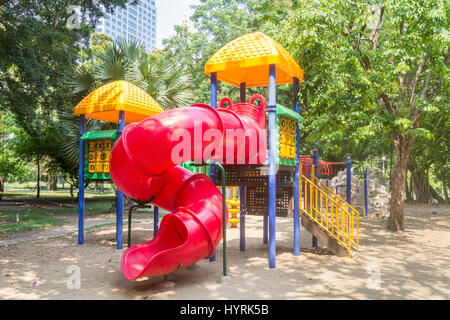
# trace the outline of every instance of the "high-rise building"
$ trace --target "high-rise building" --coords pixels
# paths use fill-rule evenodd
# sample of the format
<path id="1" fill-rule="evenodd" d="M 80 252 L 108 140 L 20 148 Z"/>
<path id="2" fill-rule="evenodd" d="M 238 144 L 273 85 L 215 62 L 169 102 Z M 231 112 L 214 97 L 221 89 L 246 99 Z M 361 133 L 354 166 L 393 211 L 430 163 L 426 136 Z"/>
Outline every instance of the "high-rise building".
<path id="1" fill-rule="evenodd" d="M 96 27 L 95 31 L 112 37 L 113 39 L 119 36 L 126 37 L 126 38 L 136 40 L 146 46 L 148 52 L 156 47 L 156 18 L 157 16 L 155 0 L 139 0 L 139 3 L 135 4 L 127 4 L 125 9 L 119 7 L 115 9 L 114 14 L 106 13 L 105 15 L 99 22 Z"/>

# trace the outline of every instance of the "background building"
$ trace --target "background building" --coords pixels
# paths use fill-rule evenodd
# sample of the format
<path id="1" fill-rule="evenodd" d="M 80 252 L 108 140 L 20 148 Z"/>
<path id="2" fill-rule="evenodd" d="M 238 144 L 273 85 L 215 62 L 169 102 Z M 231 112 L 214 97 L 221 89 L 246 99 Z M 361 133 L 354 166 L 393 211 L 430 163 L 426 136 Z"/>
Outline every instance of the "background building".
<path id="1" fill-rule="evenodd" d="M 113 14 L 107 13 L 99 22 L 96 27 L 96 32 L 102 33 L 112 37 L 113 39 L 119 36 L 122 36 L 131 39 L 136 40 L 146 46 L 148 52 L 156 48 L 156 18 L 157 16 L 155 0 L 139 0 L 139 3 L 135 5 L 127 4 L 125 9 L 119 8 L 121 7 L 116 8 Z"/>

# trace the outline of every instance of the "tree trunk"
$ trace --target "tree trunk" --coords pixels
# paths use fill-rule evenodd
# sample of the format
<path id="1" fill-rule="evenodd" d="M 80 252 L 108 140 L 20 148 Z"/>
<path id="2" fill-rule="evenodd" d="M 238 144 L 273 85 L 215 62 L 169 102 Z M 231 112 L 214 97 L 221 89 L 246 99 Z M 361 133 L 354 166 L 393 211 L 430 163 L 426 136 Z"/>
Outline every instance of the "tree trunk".
<path id="1" fill-rule="evenodd" d="M 431 188 L 428 181 L 428 175 L 423 174 L 423 173 L 411 171 L 414 187 L 414 192 L 416 197 L 416 201 L 419 203 L 429 204 L 432 203 L 433 199 Z"/>
<path id="2" fill-rule="evenodd" d="M 74 204 L 74 194 L 73 190 L 74 188 L 73 184 L 70 184 L 70 188 L 71 202 L 73 206 Z"/>
<path id="3" fill-rule="evenodd" d="M 406 179 L 405 183 L 406 189 L 406 200 L 407 202 L 411 202 L 412 200 L 412 188 L 408 183 L 408 177 L 406 174 Z M 411 174 L 412 176 L 412 171 Z"/>
<path id="4" fill-rule="evenodd" d="M 39 199 L 40 197 L 40 159 L 38 154 L 36 162 L 37 160 L 37 193 L 36 198 Z"/>
<path id="5" fill-rule="evenodd" d="M 430 192 L 432 196 L 432 200 L 433 198 L 437 200 L 439 204 L 443 204 L 447 203 L 445 201 L 439 194 L 436 190 L 435 191 L 431 185 L 429 185 Z"/>
<path id="6" fill-rule="evenodd" d="M 443 196 L 445 200 L 445 203 L 448 204 L 449 204 L 449 200 L 447 188 L 447 183 L 444 177 L 442 177 L 443 192 Z"/>
<path id="7" fill-rule="evenodd" d="M 58 176 L 56 175 L 49 174 L 48 177 L 48 181 L 47 186 L 48 184 L 48 190 L 51 191 L 57 191 L 57 186 Z"/>
<path id="8" fill-rule="evenodd" d="M 391 175 L 392 171 L 393 164 L 393 160 L 394 146 L 391 146 L 389 156 L 389 176 Z"/>
<path id="9" fill-rule="evenodd" d="M 404 231 L 404 211 L 405 189 L 409 155 L 411 151 L 414 138 L 411 135 L 397 134 L 395 136 L 395 145 L 397 152 L 397 160 L 395 168 L 390 174 L 391 196 L 391 207 L 389 220 L 387 226 L 388 229 L 394 231 Z"/>

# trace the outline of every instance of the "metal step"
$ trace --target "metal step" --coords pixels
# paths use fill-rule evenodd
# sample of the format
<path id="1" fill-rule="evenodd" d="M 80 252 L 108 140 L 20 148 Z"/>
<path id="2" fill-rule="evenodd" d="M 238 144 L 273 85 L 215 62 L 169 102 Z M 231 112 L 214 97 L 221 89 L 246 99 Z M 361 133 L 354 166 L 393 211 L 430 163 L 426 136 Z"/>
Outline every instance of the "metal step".
<path id="1" fill-rule="evenodd" d="M 338 256 L 341 257 L 349 257 L 349 250 L 340 243 L 332 236 L 322 227 L 309 216 L 303 212 L 301 212 L 301 224 L 313 235 L 330 250 Z"/>

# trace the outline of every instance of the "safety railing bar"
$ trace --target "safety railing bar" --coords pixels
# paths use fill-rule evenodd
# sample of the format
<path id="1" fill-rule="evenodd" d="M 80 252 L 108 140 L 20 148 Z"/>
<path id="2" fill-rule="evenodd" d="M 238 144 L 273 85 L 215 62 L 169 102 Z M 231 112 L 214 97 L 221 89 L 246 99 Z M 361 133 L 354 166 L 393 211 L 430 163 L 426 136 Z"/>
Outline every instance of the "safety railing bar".
<path id="1" fill-rule="evenodd" d="M 338 198 L 338 199 L 343 201 L 346 202 L 346 200 L 345 200 L 341 197 L 334 191 L 323 183 L 318 179 L 315 177 L 314 176 L 314 180 L 317 180 L 317 182 L 327 189 L 332 192 L 332 194 Z M 359 214 L 359 212 L 353 207 L 349 204 L 348 205 L 351 209 L 355 211 Z M 313 180 L 312 182 L 311 180 L 310 182 L 314 184 Z M 305 179 L 307 179 L 306 177 Z"/>
<path id="2" fill-rule="evenodd" d="M 340 238 L 337 237 L 337 235 L 328 233 L 332 236 L 340 243 L 345 247 L 347 248 L 348 246 L 345 242 L 341 241 Z M 322 225 L 320 225 L 319 221 L 312 216 L 306 211 L 304 211 L 307 215 L 311 217 L 312 220 L 313 218 L 313 221 L 317 222 L 319 226 L 323 228 L 324 229 Z M 327 231 L 326 229 L 325 231 Z"/>
<path id="3" fill-rule="evenodd" d="M 342 206 L 342 204 L 338 204 L 340 203 L 337 201 L 340 200 L 343 202 L 344 202 L 351 208 L 353 212 L 354 211 L 359 214 L 359 212 L 350 205 L 344 200 L 335 193 L 334 192 L 334 191 L 330 189 L 331 190 L 333 195 L 335 195 L 338 199 L 338 200 L 331 199 L 333 198 L 331 197 L 330 197 L 324 193 L 324 195 L 334 202 L 340 206 Z M 313 186 L 314 186 L 314 182 L 305 177 L 304 176 L 304 180 L 305 180 L 311 184 Z M 320 190 L 320 191 L 322 190 L 318 189 L 316 190 Z"/>

